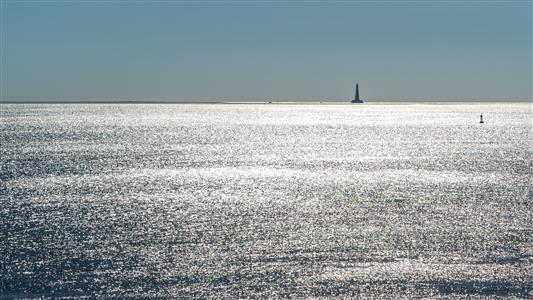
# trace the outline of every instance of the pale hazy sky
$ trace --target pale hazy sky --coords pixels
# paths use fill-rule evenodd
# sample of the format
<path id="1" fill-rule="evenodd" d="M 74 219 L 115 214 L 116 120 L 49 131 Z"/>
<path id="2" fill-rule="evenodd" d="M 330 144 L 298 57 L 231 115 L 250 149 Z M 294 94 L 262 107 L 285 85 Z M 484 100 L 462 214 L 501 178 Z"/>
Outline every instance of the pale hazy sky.
<path id="1" fill-rule="evenodd" d="M 1 6 L 2 72 L 2 100 L 248 100 L 347 100 L 352 98 L 355 81 L 360 83 L 362 98 L 373 100 L 481 100 L 527 100 L 532 98 L 532 6 L 531 1 L 345 1 L 139 1 L 15 1 L 3 0 Z"/>

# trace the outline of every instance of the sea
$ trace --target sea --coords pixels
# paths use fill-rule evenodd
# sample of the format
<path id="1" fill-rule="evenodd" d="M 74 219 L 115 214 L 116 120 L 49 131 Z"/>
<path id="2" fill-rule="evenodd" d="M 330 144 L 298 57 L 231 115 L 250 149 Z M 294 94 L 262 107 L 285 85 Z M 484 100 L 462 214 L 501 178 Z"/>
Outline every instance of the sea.
<path id="1" fill-rule="evenodd" d="M 0 104 L 0 299 L 329 299 L 500 299 L 533 298 L 532 106 L 528 103 L 461 103 L 275 104 Z"/>

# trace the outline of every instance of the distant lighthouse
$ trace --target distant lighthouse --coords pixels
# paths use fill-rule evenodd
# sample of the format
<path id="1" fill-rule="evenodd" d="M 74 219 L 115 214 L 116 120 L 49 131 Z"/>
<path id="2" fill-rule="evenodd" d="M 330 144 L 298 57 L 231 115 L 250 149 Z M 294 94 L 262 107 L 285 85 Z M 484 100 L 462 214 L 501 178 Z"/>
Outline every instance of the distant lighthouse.
<path id="1" fill-rule="evenodd" d="M 363 103 L 363 100 L 360 99 L 359 92 L 358 83 L 356 83 L 355 97 L 354 98 L 351 102 L 352 103 Z"/>

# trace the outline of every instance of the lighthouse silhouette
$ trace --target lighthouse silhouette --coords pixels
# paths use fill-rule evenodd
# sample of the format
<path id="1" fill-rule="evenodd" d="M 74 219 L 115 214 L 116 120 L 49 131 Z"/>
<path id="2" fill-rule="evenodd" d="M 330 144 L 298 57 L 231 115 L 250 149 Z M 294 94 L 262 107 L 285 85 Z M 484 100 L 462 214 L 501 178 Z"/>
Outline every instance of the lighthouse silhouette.
<path id="1" fill-rule="evenodd" d="M 358 83 L 356 83 L 355 97 L 354 98 L 351 102 L 352 103 L 363 103 L 363 100 L 360 99 L 359 92 Z"/>

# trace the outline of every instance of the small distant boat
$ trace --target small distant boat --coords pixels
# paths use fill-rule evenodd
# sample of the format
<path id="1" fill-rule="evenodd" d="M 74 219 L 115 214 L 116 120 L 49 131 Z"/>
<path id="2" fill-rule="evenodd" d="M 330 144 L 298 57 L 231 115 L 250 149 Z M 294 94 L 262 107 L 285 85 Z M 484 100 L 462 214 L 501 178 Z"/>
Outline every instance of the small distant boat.
<path id="1" fill-rule="evenodd" d="M 481 114 L 480 117 L 480 122 L 478 123 L 484 123 L 483 118 L 483 114 Z"/>

